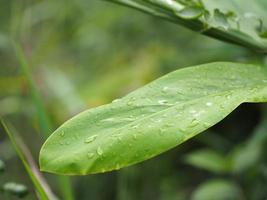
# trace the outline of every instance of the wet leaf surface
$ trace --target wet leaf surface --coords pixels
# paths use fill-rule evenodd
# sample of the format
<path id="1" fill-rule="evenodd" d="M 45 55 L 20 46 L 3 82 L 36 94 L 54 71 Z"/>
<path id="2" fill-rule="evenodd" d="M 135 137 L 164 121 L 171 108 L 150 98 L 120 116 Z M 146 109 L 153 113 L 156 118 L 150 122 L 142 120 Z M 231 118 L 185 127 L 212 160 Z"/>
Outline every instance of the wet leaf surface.
<path id="1" fill-rule="evenodd" d="M 50 136 L 43 146 L 40 153 L 40 166 L 43 171 L 72 175 L 81 175 L 109 171 L 131 165 L 153 157 L 180 144 L 217 123 L 224 118 L 243 102 L 267 102 L 267 74 L 266 69 L 252 65 L 217 62 L 178 70 L 168 74 L 135 91 L 120 99 L 114 100 L 112 103 L 88 110 L 79 114 L 62 125 Z"/>

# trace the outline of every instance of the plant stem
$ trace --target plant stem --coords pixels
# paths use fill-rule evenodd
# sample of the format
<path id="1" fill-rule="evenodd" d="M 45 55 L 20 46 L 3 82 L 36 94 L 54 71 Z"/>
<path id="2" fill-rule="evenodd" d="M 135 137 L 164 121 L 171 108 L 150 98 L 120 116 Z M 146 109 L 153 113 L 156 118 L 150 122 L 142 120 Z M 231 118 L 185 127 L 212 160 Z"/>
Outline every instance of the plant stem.
<path id="1" fill-rule="evenodd" d="M 21 147 L 18 143 L 15 137 L 14 138 L 14 133 L 11 133 L 6 123 L 1 119 L 1 125 L 2 125 L 10 140 L 12 144 L 24 166 L 32 181 L 38 193 L 41 200 L 47 200 L 56 199 L 54 198 L 50 198 L 48 197 L 52 195 L 48 195 L 44 188 L 41 184 L 37 177 L 34 173 Z M 21 142 L 20 143 L 21 145 Z"/>
<path id="2" fill-rule="evenodd" d="M 158 0 L 151 1 L 151 0 L 140 1 L 138 0 L 104 0 L 107 1 L 112 2 L 133 8 L 146 13 L 162 18 L 166 20 L 186 27 L 190 29 L 211 37 L 217 39 L 238 45 L 245 47 L 252 50 L 263 54 L 267 54 L 267 47 L 263 44 L 253 39 L 249 36 L 241 32 L 235 32 L 234 30 L 226 31 L 216 28 L 212 27 L 206 28 L 200 20 L 196 19 L 190 20 L 181 18 L 173 13 L 173 8 L 169 5 Z"/>
<path id="3" fill-rule="evenodd" d="M 52 130 L 52 125 L 48 115 L 41 97 L 34 82 L 31 71 L 26 58 L 21 47 L 14 42 L 13 45 L 23 73 L 26 78 L 27 81 L 29 86 L 32 98 L 32 100 L 35 106 L 36 110 L 38 114 L 38 120 L 43 138 L 44 139 L 48 138 Z M 72 190 L 70 180 L 68 177 L 58 176 L 57 179 L 64 200 L 72 200 L 74 199 Z"/>

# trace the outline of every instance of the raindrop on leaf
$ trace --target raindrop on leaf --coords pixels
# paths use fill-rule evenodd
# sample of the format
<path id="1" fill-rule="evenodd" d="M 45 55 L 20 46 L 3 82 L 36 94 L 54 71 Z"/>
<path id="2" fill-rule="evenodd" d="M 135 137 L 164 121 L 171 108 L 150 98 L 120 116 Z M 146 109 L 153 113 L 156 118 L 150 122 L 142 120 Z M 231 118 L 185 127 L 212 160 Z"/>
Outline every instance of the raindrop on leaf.
<path id="1" fill-rule="evenodd" d="M 94 141 L 97 137 L 97 135 L 92 135 L 94 136 L 91 136 L 87 138 L 86 138 L 84 142 L 86 143 L 90 143 Z"/>
<path id="2" fill-rule="evenodd" d="M 91 152 L 89 152 L 88 151 L 87 156 L 89 159 L 93 158 L 95 154 Z"/>
<path id="3" fill-rule="evenodd" d="M 103 151 L 101 147 L 98 147 L 97 149 L 97 153 L 99 156 L 103 155 Z"/>
<path id="4" fill-rule="evenodd" d="M 187 19 L 196 19 L 200 17 L 204 14 L 204 9 L 200 7 L 196 6 L 189 6 L 191 7 L 186 7 L 178 12 L 176 12 L 176 16 L 177 15 L 182 18 Z"/>

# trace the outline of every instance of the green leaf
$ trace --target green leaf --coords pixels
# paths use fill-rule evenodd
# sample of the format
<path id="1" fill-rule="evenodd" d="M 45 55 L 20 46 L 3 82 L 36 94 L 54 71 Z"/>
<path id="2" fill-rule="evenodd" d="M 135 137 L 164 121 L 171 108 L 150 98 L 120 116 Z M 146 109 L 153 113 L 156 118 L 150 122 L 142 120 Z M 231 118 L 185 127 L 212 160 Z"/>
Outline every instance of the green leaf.
<path id="1" fill-rule="evenodd" d="M 22 198 L 24 197 L 29 193 L 28 189 L 25 185 L 17 183 L 12 182 L 8 182 L 3 185 L 3 191 L 14 195 L 20 197 L 18 198 Z"/>
<path id="2" fill-rule="evenodd" d="M 83 112 L 66 122 L 51 135 L 42 147 L 40 154 L 40 162 L 41 170 L 51 172 L 70 175 L 95 173 L 109 171 L 131 165 L 153 157 L 172 148 L 207 129 L 220 121 L 242 103 L 247 102 L 267 102 L 267 73 L 265 69 L 258 66 L 233 63 L 225 63 L 217 62 L 178 70 L 168 74 L 133 92 L 121 99 L 115 100 L 111 103 Z"/>
<path id="3" fill-rule="evenodd" d="M 186 163 L 187 163 L 198 168 L 205 169 L 212 172 L 217 173 L 224 173 L 229 171 L 229 162 L 224 156 L 217 152 L 213 150 L 207 149 L 201 149 L 203 150 L 198 150 L 190 153 L 185 156 L 185 159 Z"/>
<path id="4" fill-rule="evenodd" d="M 267 53 L 267 39 L 266 35 L 267 25 L 267 0 L 255 0 L 252 2 L 248 0 L 216 1 L 212 0 L 201 0 L 203 1 L 195 0 L 148 0 L 105 0 L 128 6 L 178 24 L 182 25 L 195 31 L 201 32 L 201 33 L 224 41 L 229 42 L 249 48 L 262 53 Z"/>
<path id="5" fill-rule="evenodd" d="M 215 180 L 210 180 L 202 184 L 194 191 L 191 199 L 194 200 L 215 200 L 213 199 L 220 200 L 236 200 L 243 199 L 242 196 L 240 189 L 234 182 L 221 179 L 213 179 Z"/>

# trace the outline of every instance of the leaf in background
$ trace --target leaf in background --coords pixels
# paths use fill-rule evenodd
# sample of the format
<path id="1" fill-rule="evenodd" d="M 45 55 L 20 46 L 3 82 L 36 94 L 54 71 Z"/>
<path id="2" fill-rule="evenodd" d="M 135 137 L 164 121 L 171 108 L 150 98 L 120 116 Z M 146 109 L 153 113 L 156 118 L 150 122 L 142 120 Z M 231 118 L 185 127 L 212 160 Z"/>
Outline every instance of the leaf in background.
<path id="1" fill-rule="evenodd" d="M 236 173 L 243 173 L 247 171 L 253 167 L 260 165 L 260 161 L 265 157 L 265 149 L 267 138 L 267 117 L 266 108 L 263 113 L 262 121 L 260 122 L 254 131 L 253 134 L 244 144 L 236 146 L 233 151 L 231 151 L 229 156 L 232 160 L 232 171 Z"/>
<path id="2" fill-rule="evenodd" d="M 210 180 L 202 184 L 193 192 L 191 200 L 213 200 L 215 199 L 218 200 L 239 200 L 243 199 L 242 193 L 241 193 L 240 189 L 234 182 L 221 179 L 213 179 L 215 180 Z"/>
<path id="3" fill-rule="evenodd" d="M 218 173 L 224 173 L 229 171 L 229 165 L 228 161 L 224 156 L 217 152 L 213 150 L 207 149 L 201 149 L 203 150 L 198 150 L 190 153 L 185 156 L 185 162 L 195 167 L 207 170 L 211 172 Z"/>
<path id="4" fill-rule="evenodd" d="M 109 171 L 131 165 L 153 157 L 176 146 L 219 122 L 243 102 L 262 102 L 267 101 L 267 72 L 262 68 L 257 66 L 233 63 L 223 63 L 217 62 L 178 70 L 168 74 L 129 94 L 121 99 L 115 100 L 110 104 L 105 105 L 83 112 L 66 122 L 51 135 L 42 147 L 40 154 L 40 165 L 42 170 L 62 174 L 85 174 Z"/>
<path id="5" fill-rule="evenodd" d="M 229 1 L 201 0 L 203 1 L 195 0 L 186 1 L 182 0 L 146 0 L 142 1 L 138 0 L 106 0 L 128 6 L 142 11 L 187 27 L 195 31 L 198 31 L 206 35 L 225 41 L 244 46 L 263 53 L 267 53 L 267 39 L 266 35 L 267 25 L 267 13 L 266 15 L 267 4 L 265 0 L 255 0 L 252 2 L 249 0 L 235 0 Z"/>
<path id="6" fill-rule="evenodd" d="M 0 173 L 4 172 L 5 170 L 5 164 L 1 159 L 0 161 Z"/>
<path id="7" fill-rule="evenodd" d="M 25 185 L 17 183 L 11 182 L 9 182 L 4 184 L 2 189 L 4 190 L 2 191 L 9 193 L 18 197 L 21 198 L 25 197 L 29 192 L 27 187 Z"/>

